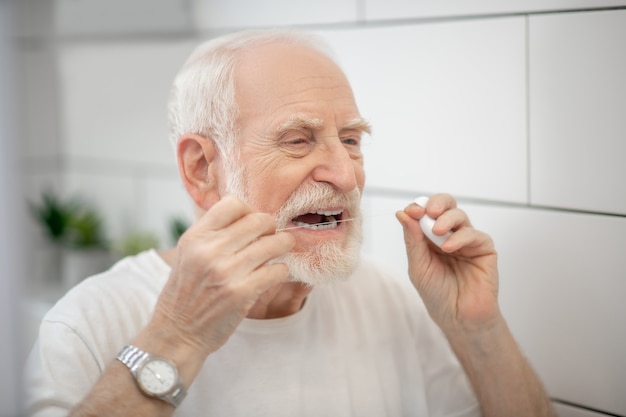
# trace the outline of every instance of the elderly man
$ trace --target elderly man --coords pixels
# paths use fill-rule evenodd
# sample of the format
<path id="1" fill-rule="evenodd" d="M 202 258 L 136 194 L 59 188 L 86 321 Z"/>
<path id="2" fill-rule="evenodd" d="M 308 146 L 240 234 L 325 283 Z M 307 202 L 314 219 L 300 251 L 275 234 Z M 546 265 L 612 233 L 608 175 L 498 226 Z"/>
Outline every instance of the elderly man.
<path id="1" fill-rule="evenodd" d="M 361 118 L 345 75 L 317 42 L 300 33 L 272 31 L 240 33 L 211 41 L 195 50 L 175 80 L 170 106 L 170 122 L 182 182 L 197 207 L 198 218 L 173 250 L 160 253 L 152 251 L 121 261 L 108 272 L 85 281 L 66 295 L 44 319 L 39 340 L 28 364 L 28 413 L 39 416 L 206 416 L 546 416 L 552 413 L 544 390 L 517 347 L 498 307 L 496 253 L 489 237 L 473 228 L 450 195 L 433 195 L 425 209 L 413 204 L 396 214 L 404 229 L 409 265 L 410 284 L 393 279 L 359 258 L 360 226 L 359 199 L 365 181 L 360 141 L 370 126 Z M 427 213 L 437 219 L 434 234 L 453 232 L 440 248 L 426 239 L 417 222 Z"/>

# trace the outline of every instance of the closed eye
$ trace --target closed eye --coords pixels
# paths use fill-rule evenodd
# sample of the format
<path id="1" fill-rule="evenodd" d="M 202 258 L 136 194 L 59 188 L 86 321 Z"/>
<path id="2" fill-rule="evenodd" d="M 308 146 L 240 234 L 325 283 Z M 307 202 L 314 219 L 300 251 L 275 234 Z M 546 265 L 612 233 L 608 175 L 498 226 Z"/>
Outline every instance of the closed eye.
<path id="1" fill-rule="evenodd" d="M 309 140 L 304 138 L 298 138 L 296 139 L 292 139 L 285 142 L 286 144 L 295 145 L 304 144 L 309 142 Z"/>
<path id="2" fill-rule="evenodd" d="M 279 141 L 279 145 L 284 152 L 291 157 L 296 158 L 300 158 L 305 156 L 311 151 L 313 144 L 313 139 L 301 134 L 295 135 L 287 135 Z"/>

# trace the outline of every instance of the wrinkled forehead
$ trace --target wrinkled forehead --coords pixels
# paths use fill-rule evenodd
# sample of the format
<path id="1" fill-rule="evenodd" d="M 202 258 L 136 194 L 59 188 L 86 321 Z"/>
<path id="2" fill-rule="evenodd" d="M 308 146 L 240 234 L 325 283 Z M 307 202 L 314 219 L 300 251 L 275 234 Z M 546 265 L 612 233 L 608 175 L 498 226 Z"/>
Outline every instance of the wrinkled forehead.
<path id="1" fill-rule="evenodd" d="M 249 115 L 275 111 L 291 111 L 306 112 L 307 108 L 318 109 L 324 108 L 336 110 L 342 113 L 349 113 L 346 117 L 353 118 L 359 116 L 350 84 L 339 66 L 323 53 L 309 47 L 285 42 L 275 42 L 244 50 L 238 58 L 234 71 L 235 92 L 240 114 L 244 118 Z"/>
<path id="2" fill-rule="evenodd" d="M 349 82 L 339 67 L 331 58 L 309 46 L 297 44 L 285 41 L 275 41 L 270 43 L 244 48 L 238 55 L 235 64 L 234 71 L 235 83 L 239 86 L 238 93 L 245 93 L 249 88 L 266 86 L 269 93 L 279 87 L 287 88 L 294 82 L 308 80 L 313 83 L 318 79 L 326 79 L 334 82 L 338 85 L 343 84 L 349 89 Z"/>

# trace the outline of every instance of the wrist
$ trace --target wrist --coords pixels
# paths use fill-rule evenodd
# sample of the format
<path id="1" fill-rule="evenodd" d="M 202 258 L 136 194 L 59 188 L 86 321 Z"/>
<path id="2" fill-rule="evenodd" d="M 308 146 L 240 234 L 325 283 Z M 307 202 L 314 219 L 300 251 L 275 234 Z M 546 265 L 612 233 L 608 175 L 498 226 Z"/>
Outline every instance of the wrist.
<path id="1" fill-rule="evenodd" d="M 188 344 L 169 329 L 154 323 L 150 323 L 147 327 L 134 338 L 131 343 L 140 349 L 170 361 L 177 367 L 179 375 L 185 387 L 189 387 L 200 370 L 207 356 L 200 350 Z"/>
<path id="2" fill-rule="evenodd" d="M 132 345 L 126 345 L 118 354 L 116 359 L 126 366 L 132 375 L 138 387 L 143 394 L 150 398 L 155 398 L 166 402 L 176 408 L 181 404 L 187 393 L 186 388 L 179 375 L 176 365 L 169 360 L 152 354 L 136 347 Z"/>
<path id="3" fill-rule="evenodd" d="M 461 346 L 465 349 L 479 349 L 484 351 L 493 350 L 497 350 L 504 343 L 512 340 L 512 335 L 506 321 L 502 315 L 498 313 L 492 317 L 476 322 L 459 322 L 441 328 L 452 346 Z"/>
<path id="4" fill-rule="evenodd" d="M 442 305 L 452 305 L 452 308 L 443 308 L 435 305 L 428 309 L 430 314 L 442 330 L 447 334 L 456 334 L 469 336 L 482 333 L 488 334 L 492 332 L 506 327 L 506 323 L 501 312 L 497 298 L 497 295 L 489 295 L 474 297 L 469 296 L 463 297 L 456 297 L 439 304 Z"/>

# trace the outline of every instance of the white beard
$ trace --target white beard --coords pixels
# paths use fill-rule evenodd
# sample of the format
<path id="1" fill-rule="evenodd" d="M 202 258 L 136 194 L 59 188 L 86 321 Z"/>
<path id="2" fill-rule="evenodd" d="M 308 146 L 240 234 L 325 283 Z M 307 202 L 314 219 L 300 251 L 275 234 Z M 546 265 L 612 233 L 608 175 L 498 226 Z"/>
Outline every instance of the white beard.
<path id="1" fill-rule="evenodd" d="M 302 213 L 326 207 L 345 207 L 353 220 L 341 224 L 348 229 L 345 241 L 321 241 L 313 248 L 306 252 L 290 252 L 270 262 L 283 262 L 288 266 L 292 281 L 302 282 L 312 286 L 345 280 L 350 277 L 358 265 L 362 239 L 362 223 L 360 207 L 360 192 L 356 188 L 350 192 L 346 193 L 339 192 L 327 183 L 310 183 L 299 186 L 291 195 L 276 215 L 277 223 L 277 229 L 287 228 L 293 218 Z M 249 193 L 245 186 L 242 164 L 231 162 L 225 169 L 228 179 L 226 188 L 228 193 L 255 207 L 255 202 L 249 198 Z M 233 157 L 228 159 L 233 162 Z"/>
<path id="2" fill-rule="evenodd" d="M 285 263 L 289 268 L 293 280 L 312 285 L 335 282 L 349 278 L 356 268 L 358 264 L 362 238 L 362 224 L 360 208 L 360 192 L 356 188 L 347 194 L 336 191 L 331 185 L 324 183 L 312 183 L 302 185 L 295 190 L 279 211 L 277 215 L 277 228 L 286 228 L 294 217 L 302 213 L 325 207 L 345 207 L 354 220 L 343 222 L 342 227 L 348 228 L 345 241 L 321 241 L 313 248 L 306 252 L 290 252 L 276 260 Z"/>

